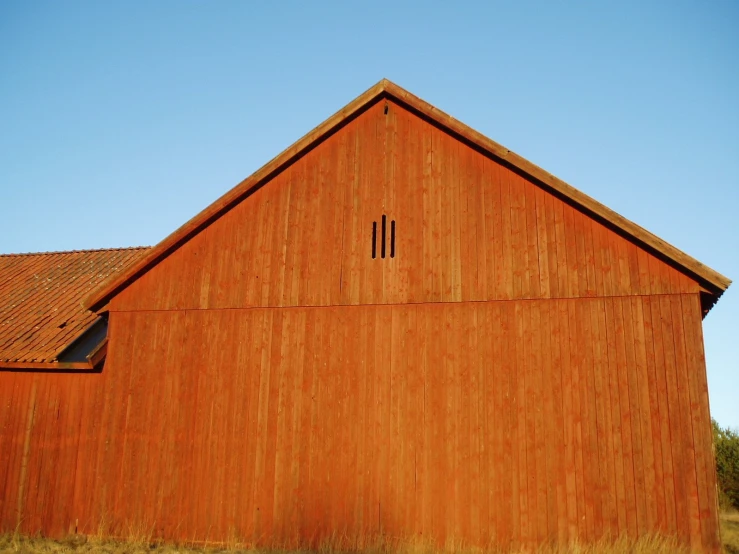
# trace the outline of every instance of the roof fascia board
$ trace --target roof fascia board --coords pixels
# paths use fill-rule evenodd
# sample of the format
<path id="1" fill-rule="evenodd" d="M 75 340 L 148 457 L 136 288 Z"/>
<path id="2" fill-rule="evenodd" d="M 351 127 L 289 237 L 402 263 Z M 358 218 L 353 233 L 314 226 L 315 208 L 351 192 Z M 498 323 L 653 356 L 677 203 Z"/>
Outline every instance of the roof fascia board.
<path id="1" fill-rule="evenodd" d="M 89 362 L 64 363 L 60 362 L 0 362 L 0 371 L 9 370 L 42 370 L 54 372 L 62 372 L 69 371 L 73 372 L 80 371 L 86 372 L 95 371 L 96 368 Z"/>
<path id="2" fill-rule="evenodd" d="M 608 223 L 628 237 L 665 258 L 676 268 L 710 289 L 718 297 L 731 284 L 731 280 L 707 266 L 565 182 L 390 81 L 383 79 L 300 139 L 163 240 L 127 270 L 108 279 L 84 300 L 83 305 L 90 310 L 100 312 L 110 299 L 197 232 L 225 213 L 290 163 L 306 153 L 376 102 L 387 96 L 405 105 L 454 135 L 476 146 L 489 155 L 516 169 L 545 187 L 569 200 L 575 205 Z"/>
<path id="3" fill-rule="evenodd" d="M 88 362 L 92 368 L 99 368 L 104 361 L 107 355 L 108 340 L 107 337 L 98 345 L 93 350 L 87 357 Z"/>

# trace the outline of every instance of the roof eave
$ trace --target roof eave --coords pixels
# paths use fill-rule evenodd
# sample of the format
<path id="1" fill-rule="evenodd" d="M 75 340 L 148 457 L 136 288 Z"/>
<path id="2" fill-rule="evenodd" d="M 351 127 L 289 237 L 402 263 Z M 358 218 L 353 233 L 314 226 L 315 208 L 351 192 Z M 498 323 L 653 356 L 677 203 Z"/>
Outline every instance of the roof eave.
<path id="1" fill-rule="evenodd" d="M 100 367 L 95 365 L 91 362 L 76 362 L 72 363 L 54 362 L 4 362 L 0 361 L 0 371 L 7 370 L 14 371 L 23 371 L 32 370 L 56 372 L 85 372 L 98 371 Z"/>

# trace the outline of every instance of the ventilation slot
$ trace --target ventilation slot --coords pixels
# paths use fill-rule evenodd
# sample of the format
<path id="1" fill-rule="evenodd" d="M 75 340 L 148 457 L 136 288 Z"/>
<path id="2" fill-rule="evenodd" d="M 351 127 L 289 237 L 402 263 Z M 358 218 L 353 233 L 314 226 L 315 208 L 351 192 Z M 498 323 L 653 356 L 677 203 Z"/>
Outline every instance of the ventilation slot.
<path id="1" fill-rule="evenodd" d="M 386 256 L 386 217 L 384 214 L 382 217 L 382 236 L 381 253 L 381 257 L 384 259 Z"/>
<path id="2" fill-rule="evenodd" d="M 395 257 L 395 231 L 396 225 L 395 220 L 392 220 L 391 225 L 391 238 L 390 253 L 390 257 L 393 258 Z"/>
<path id="3" fill-rule="evenodd" d="M 379 252 L 381 258 L 385 259 L 388 255 L 387 250 L 387 245 L 388 239 L 387 234 L 387 216 L 383 214 L 381 219 L 380 240 L 381 240 Z M 395 243 L 396 235 L 396 224 L 395 220 L 391 220 L 390 225 L 390 235 L 389 240 L 390 244 L 389 251 L 389 257 L 394 259 L 396 252 L 396 247 Z M 378 231 L 378 222 L 374 221 L 372 227 L 372 259 L 376 259 L 378 255 L 377 247 Z"/>
<path id="4" fill-rule="evenodd" d="M 376 253 L 377 231 L 377 222 L 373 222 L 372 237 L 372 258 L 375 259 L 376 257 Z"/>

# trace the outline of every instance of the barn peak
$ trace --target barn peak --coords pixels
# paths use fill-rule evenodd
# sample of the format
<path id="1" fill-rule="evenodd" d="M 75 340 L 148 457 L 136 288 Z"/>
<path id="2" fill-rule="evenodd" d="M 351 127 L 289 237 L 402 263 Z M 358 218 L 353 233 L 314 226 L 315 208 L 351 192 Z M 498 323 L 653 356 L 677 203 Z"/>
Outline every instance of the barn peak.
<path id="1" fill-rule="evenodd" d="M 92 311 L 104 311 L 109 301 L 165 258 L 262 186 L 276 175 L 378 102 L 389 99 L 477 151 L 522 175 L 546 191 L 553 194 L 665 262 L 700 285 L 704 313 L 708 311 L 731 283 L 729 279 L 541 168 L 464 124 L 387 79 L 383 79 L 319 125 L 159 243 L 126 270 L 113 276 L 85 299 L 84 305 Z"/>

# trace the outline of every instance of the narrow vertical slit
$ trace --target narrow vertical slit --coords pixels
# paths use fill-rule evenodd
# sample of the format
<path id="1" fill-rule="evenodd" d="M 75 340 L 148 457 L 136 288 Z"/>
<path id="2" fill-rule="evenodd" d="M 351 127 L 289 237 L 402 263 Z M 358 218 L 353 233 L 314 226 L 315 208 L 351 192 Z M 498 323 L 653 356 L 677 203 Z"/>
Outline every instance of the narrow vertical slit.
<path id="1" fill-rule="evenodd" d="M 377 230 L 377 222 L 373 222 L 372 235 L 372 258 L 375 259 L 376 257 L 376 252 Z"/>
<path id="2" fill-rule="evenodd" d="M 393 258 L 395 257 L 395 230 L 396 224 L 395 220 L 391 220 L 391 229 L 390 250 L 390 257 Z"/>
<path id="3" fill-rule="evenodd" d="M 381 248 L 381 257 L 384 259 L 386 256 L 386 215 L 382 215 L 382 222 L 381 241 L 382 239 Z"/>

